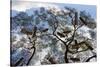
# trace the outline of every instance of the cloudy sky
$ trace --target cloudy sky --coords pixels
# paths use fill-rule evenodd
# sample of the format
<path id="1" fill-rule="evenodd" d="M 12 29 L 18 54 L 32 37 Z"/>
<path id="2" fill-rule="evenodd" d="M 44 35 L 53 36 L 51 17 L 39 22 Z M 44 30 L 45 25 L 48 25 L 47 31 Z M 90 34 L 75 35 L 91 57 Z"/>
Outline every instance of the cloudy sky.
<path id="1" fill-rule="evenodd" d="M 80 10 L 83 11 L 84 10 L 92 15 L 93 18 L 96 18 L 96 6 L 94 5 L 86 5 L 72 4 L 58 3 L 47 3 L 39 2 L 25 1 L 12 0 L 12 10 L 22 11 L 26 11 L 24 10 L 32 8 L 45 7 L 50 7 L 63 8 L 65 6 L 66 6 L 78 9 L 80 12 Z"/>

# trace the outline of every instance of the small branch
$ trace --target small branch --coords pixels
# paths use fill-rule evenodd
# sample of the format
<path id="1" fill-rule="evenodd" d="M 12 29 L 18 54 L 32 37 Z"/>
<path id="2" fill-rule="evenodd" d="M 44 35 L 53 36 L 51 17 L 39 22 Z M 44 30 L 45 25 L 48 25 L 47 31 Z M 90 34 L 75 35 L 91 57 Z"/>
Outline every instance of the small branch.
<path id="1" fill-rule="evenodd" d="M 65 42 L 61 39 L 55 34 L 53 34 L 54 36 L 62 42 L 63 42 L 66 47 L 66 42 Z"/>
<path id="2" fill-rule="evenodd" d="M 85 41 L 83 41 L 79 43 L 76 45 L 80 45 L 85 44 L 87 47 L 87 49 L 75 52 L 73 52 L 69 50 L 69 52 L 73 54 L 85 51 L 87 50 L 91 50 L 92 52 L 93 48 L 94 47 L 92 47 Z"/>
<path id="3" fill-rule="evenodd" d="M 91 44 L 89 44 L 85 41 L 83 41 L 78 44 L 84 44 L 89 48 L 87 49 L 93 50 L 93 47 L 89 45 Z"/>
<path id="4" fill-rule="evenodd" d="M 55 22 L 57 23 L 54 23 L 53 27 L 54 25 L 54 29 L 53 33 L 54 35 L 58 27 L 58 21 Z"/>
<path id="5" fill-rule="evenodd" d="M 62 42 L 65 43 L 63 40 L 58 37 L 55 33 L 58 27 L 58 19 L 57 21 L 56 16 L 55 18 L 56 22 L 55 22 L 53 26 L 54 26 L 54 28 L 53 35 Z"/>
<path id="6" fill-rule="evenodd" d="M 81 24 L 83 25 L 78 26 L 76 30 L 77 30 L 83 26 L 85 24 Z"/>
<path id="7" fill-rule="evenodd" d="M 89 49 L 87 47 L 87 49 L 75 52 L 71 52 L 73 51 L 68 50 L 69 53 L 74 54 L 86 51 Z"/>
<path id="8" fill-rule="evenodd" d="M 89 62 L 92 58 L 96 58 L 98 56 L 94 55 L 90 57 L 84 62 Z"/>

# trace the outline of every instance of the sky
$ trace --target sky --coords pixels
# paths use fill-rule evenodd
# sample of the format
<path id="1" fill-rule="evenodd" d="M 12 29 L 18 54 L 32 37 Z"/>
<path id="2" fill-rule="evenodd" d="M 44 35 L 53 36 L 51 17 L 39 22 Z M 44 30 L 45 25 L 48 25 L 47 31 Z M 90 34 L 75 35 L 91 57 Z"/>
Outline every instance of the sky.
<path id="1" fill-rule="evenodd" d="M 13 0 L 12 3 L 12 10 L 22 11 L 26 11 L 26 9 L 28 9 L 32 8 L 37 9 L 39 7 L 55 7 L 59 9 L 59 8 L 62 9 L 63 9 L 64 6 L 66 6 L 70 7 L 75 8 L 80 11 L 84 11 L 84 10 L 89 13 L 92 17 L 96 19 L 96 6 L 94 5 L 86 5 L 74 4 L 60 3 L 47 3 L 39 2 L 25 1 L 19 1 Z"/>

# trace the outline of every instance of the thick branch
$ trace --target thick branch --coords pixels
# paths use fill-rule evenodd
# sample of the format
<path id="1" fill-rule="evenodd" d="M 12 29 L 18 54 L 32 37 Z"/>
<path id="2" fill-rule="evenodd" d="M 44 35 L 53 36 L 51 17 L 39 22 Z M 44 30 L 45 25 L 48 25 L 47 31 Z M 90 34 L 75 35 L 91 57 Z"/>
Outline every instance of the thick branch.
<path id="1" fill-rule="evenodd" d="M 37 48 L 33 47 L 34 50 L 31 56 L 26 65 L 30 65 L 29 64 L 34 55 L 36 51 L 36 49 Z"/>
<path id="2" fill-rule="evenodd" d="M 66 49 L 64 58 L 66 63 L 69 63 L 67 55 L 68 53 L 68 45 L 66 45 Z"/>
<path id="3" fill-rule="evenodd" d="M 74 40 L 76 29 L 75 31 L 75 27 L 74 26 L 74 31 L 72 37 L 72 39 L 70 41 L 66 46 L 65 57 L 65 62 L 68 63 L 69 63 L 67 56 L 69 50 L 68 47 L 72 42 Z"/>
<path id="4" fill-rule="evenodd" d="M 30 62 L 34 55 L 36 51 L 35 42 L 36 41 L 37 38 L 36 34 L 37 28 L 38 27 L 34 27 L 34 30 L 31 38 L 30 38 L 31 37 L 28 37 L 30 42 L 31 43 L 32 43 L 33 47 L 30 49 L 34 49 L 32 54 L 29 60 L 28 59 L 28 63 L 25 65 L 29 65 Z M 32 38 L 33 40 L 34 39 L 33 42 L 31 39 Z M 35 37 L 36 39 L 35 38 L 34 40 Z"/>

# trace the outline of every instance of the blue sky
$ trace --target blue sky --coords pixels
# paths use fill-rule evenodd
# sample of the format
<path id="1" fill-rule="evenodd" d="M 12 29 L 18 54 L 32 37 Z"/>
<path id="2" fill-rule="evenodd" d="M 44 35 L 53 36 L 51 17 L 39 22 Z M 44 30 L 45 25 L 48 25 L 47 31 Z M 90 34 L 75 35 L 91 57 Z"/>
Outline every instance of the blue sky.
<path id="1" fill-rule="evenodd" d="M 96 12 L 96 6 L 94 5 L 86 5 L 74 4 L 58 4 L 61 5 L 68 6 L 74 8 L 75 8 L 80 11 L 84 11 L 84 10 L 89 13 L 92 17 L 96 19 L 96 14 L 97 10 Z"/>
<path id="2" fill-rule="evenodd" d="M 53 7 L 57 7 L 61 9 L 63 9 L 64 6 L 66 6 L 74 8 L 80 11 L 84 11 L 84 10 L 89 13 L 92 17 L 96 19 L 96 6 L 94 5 L 87 5 L 73 4 L 69 4 L 65 3 L 67 4 L 63 3 L 47 3 L 39 2 L 25 1 L 13 1 L 12 4 L 12 8 L 13 10 L 24 11 L 27 9 L 34 8 L 34 9 L 39 7 L 43 7 L 41 6 L 46 7 L 50 6 Z"/>

